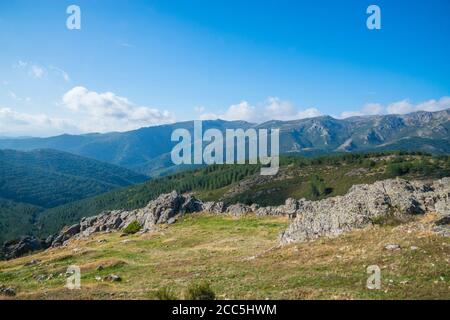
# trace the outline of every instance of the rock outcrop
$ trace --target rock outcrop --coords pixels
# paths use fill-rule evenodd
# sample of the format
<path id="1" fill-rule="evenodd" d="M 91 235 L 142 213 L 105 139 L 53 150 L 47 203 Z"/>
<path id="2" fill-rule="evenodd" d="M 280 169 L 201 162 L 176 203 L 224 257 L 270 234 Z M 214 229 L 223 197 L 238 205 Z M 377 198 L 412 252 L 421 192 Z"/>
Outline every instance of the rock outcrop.
<path id="1" fill-rule="evenodd" d="M 407 218 L 407 216 L 432 212 L 436 212 L 444 218 L 450 215 L 450 178 L 444 178 L 431 183 L 417 182 L 410 182 L 400 179 L 394 179 L 376 182 L 370 185 L 354 185 L 346 195 L 315 201 L 298 200 L 296 205 L 294 200 L 290 200 L 292 212 L 296 206 L 295 212 L 290 214 L 294 218 L 292 224 L 281 234 L 281 244 L 311 240 L 323 236 L 335 236 L 350 230 L 365 227 L 374 223 L 378 220 L 388 217 L 395 217 L 399 219 Z"/>
<path id="2" fill-rule="evenodd" d="M 0 286 L 0 295 L 11 297 L 12 297 L 16 295 L 16 290 L 10 287 L 5 287 L 1 285 Z"/>
<path id="3" fill-rule="evenodd" d="M 247 214 L 251 212 L 252 210 L 250 206 L 239 203 L 235 204 L 233 204 L 228 207 L 227 206 L 226 212 L 231 215 L 237 217 L 239 217 Z"/>
<path id="4" fill-rule="evenodd" d="M 121 210 L 108 211 L 96 216 L 82 218 L 80 223 L 64 229 L 57 235 L 52 243 L 52 247 L 62 246 L 68 240 L 74 237 L 78 238 L 85 237 L 98 232 L 108 232 L 116 230 L 123 230 L 131 223 L 137 221 L 141 227 L 142 232 L 151 231 L 156 224 L 173 223 L 176 217 L 189 213 L 198 212 L 203 211 L 203 203 L 191 195 L 181 195 L 174 191 L 171 193 L 163 194 L 154 200 L 150 201 L 148 205 L 143 208 L 129 211 Z M 215 203 L 210 207 L 216 209 L 221 206 Z"/>
<path id="5" fill-rule="evenodd" d="M 46 248 L 51 244 L 34 237 L 29 236 L 25 236 L 20 238 L 16 240 L 9 241 L 4 243 L 2 250 L 5 259 L 13 259 L 34 251 L 41 250 Z"/>
<path id="6" fill-rule="evenodd" d="M 226 211 L 226 207 L 224 203 L 225 202 L 204 202 L 203 205 L 202 210 L 205 212 L 216 214 L 220 214 Z"/>
<path id="7" fill-rule="evenodd" d="M 288 215 L 290 219 L 295 217 L 297 212 L 302 205 L 303 201 L 305 200 L 296 200 L 292 198 L 288 198 L 285 202 L 285 204 L 280 206 L 276 206 L 260 207 L 255 210 L 255 213 L 260 216 L 272 215 L 277 216 L 284 215 Z"/>

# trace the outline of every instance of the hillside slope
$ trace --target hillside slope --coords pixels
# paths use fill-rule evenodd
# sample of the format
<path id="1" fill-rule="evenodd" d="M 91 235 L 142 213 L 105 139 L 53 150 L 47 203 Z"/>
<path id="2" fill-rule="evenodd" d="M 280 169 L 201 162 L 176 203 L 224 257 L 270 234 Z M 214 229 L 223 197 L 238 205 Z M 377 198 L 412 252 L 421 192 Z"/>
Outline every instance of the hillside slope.
<path id="1" fill-rule="evenodd" d="M 6 199 L 0 198 L 0 243 L 6 240 L 13 239 L 23 235 L 35 234 L 37 231 L 35 227 L 35 223 L 39 213 L 43 208 L 29 204 L 16 202 Z"/>
<path id="2" fill-rule="evenodd" d="M 29 152 L 22 152 L 11 150 L 0 150 L 0 195 L 4 198 L 19 202 L 23 202 L 48 208 L 109 191 L 116 188 L 146 181 L 146 177 L 116 166 L 63 152 L 52 150 L 37 150 Z"/>
<path id="3" fill-rule="evenodd" d="M 399 226 L 377 226 L 351 232 L 336 238 L 325 238 L 310 242 L 278 247 L 280 232 L 286 228 L 288 222 L 286 217 L 261 217 L 249 216 L 238 219 L 221 215 L 197 214 L 186 216 L 173 225 L 160 225 L 159 229 L 150 234 L 137 234 L 124 238 L 118 233 L 98 234 L 88 239 L 72 241 L 67 247 L 51 249 L 43 252 L 13 260 L 0 262 L 0 283 L 16 292 L 15 299 L 155 299 L 164 288 L 169 288 L 176 297 L 183 298 L 187 287 L 190 283 L 209 282 L 218 299 L 437 299 L 448 299 L 450 280 L 448 265 L 450 257 L 450 238 L 445 238 L 428 231 L 428 220 L 433 217 L 426 216 Z M 70 264 L 81 267 L 81 290 L 69 290 L 65 288 L 66 280 L 65 272 Z M 365 287 L 368 278 L 367 269 L 371 265 L 377 265 L 381 270 L 381 290 L 370 290 Z M 389 244 L 398 244 L 401 249 L 395 250 L 384 249 Z M 121 281 L 111 282 L 107 277 L 112 274 L 119 276 Z"/>

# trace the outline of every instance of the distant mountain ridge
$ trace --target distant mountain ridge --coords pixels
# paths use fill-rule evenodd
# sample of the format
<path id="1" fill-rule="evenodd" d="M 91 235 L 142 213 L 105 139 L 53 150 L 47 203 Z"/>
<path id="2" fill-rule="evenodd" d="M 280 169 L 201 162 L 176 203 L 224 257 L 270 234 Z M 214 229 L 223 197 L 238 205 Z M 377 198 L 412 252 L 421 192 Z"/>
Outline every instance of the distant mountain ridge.
<path id="1" fill-rule="evenodd" d="M 432 112 L 421 111 L 403 115 L 385 115 L 354 117 L 343 119 L 337 119 L 327 116 L 291 121 L 271 121 L 257 126 L 267 128 L 281 127 L 281 136 L 280 140 L 282 152 L 317 153 L 360 151 L 378 151 L 388 149 L 392 146 L 396 146 L 392 149 L 400 149 L 414 151 L 424 151 L 437 154 L 450 152 L 450 148 L 448 144 L 450 137 L 450 109 L 442 111 Z M 408 141 L 414 141 L 413 145 L 408 145 Z"/>
<path id="2" fill-rule="evenodd" d="M 279 121 L 275 120 L 260 124 L 254 124 L 243 121 L 212 120 L 203 122 L 204 129 L 215 128 L 220 130 L 240 128 L 280 128 L 280 148 L 282 153 L 296 153 L 304 155 L 318 155 L 339 152 L 359 152 L 393 150 L 423 151 L 435 154 L 450 154 L 450 109 L 441 111 L 433 112 L 421 111 L 404 115 L 380 115 L 337 119 L 327 116 L 288 121 Z M 101 134 L 69 135 L 41 138 L 0 139 L 0 147 L 21 150 L 30 150 L 40 148 L 49 148 L 68 152 L 125 167 L 132 170 L 150 175 L 159 175 L 179 169 L 171 164 L 170 153 L 175 143 L 170 140 L 171 133 L 178 128 L 184 128 L 193 132 L 193 121 L 143 128 L 121 133 L 117 132 Z"/>

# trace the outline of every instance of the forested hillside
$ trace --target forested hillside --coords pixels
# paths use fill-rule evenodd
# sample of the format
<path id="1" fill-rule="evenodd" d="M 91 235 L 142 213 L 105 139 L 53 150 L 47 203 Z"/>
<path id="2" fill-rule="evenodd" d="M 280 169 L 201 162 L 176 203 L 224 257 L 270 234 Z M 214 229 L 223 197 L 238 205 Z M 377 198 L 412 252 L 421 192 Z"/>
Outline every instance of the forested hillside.
<path id="1" fill-rule="evenodd" d="M 13 239 L 23 235 L 29 235 L 36 232 L 34 225 L 38 214 L 42 209 L 42 208 L 28 204 L 15 202 L 7 199 L 0 198 L 0 244 L 7 239 Z"/>
<path id="2" fill-rule="evenodd" d="M 146 177 L 116 166 L 58 151 L 50 150 L 39 150 L 28 152 L 22 152 L 11 150 L 0 150 L 0 196 L 7 199 L 39 206 L 49 208 L 109 191 L 118 188 L 145 181 Z"/>
<path id="3" fill-rule="evenodd" d="M 37 150 L 26 152 L 11 150 L 0 150 L 0 242 L 21 235 L 33 233 L 34 224 L 42 210 L 100 194 L 119 188 L 146 181 L 147 177 L 113 165 L 55 150 Z"/>

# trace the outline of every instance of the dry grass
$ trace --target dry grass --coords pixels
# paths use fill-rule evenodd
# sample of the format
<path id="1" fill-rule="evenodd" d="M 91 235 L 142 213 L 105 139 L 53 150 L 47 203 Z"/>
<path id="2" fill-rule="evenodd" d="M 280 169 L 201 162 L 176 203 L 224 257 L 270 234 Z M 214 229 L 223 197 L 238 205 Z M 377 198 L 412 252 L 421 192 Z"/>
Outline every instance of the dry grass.
<path id="1" fill-rule="evenodd" d="M 99 235 L 83 241 L 74 241 L 64 248 L 55 249 L 7 262 L 0 262 L 0 284 L 13 287 L 17 292 L 16 299 L 152 299 L 159 288 L 167 287 L 180 297 L 191 282 L 208 281 L 219 299 L 390 299 L 450 299 L 450 239 L 430 233 L 428 226 L 433 216 L 426 216 L 417 221 L 398 226 L 379 226 L 352 232 L 333 239 L 321 239 L 316 241 L 283 247 L 277 247 L 279 232 L 285 228 L 288 222 L 284 217 L 249 217 L 238 219 L 222 216 L 195 214 L 169 226 L 161 226 L 159 230 L 151 234 L 138 234 L 123 238 L 116 233 Z M 64 288 L 66 267 L 74 264 L 80 266 L 82 271 L 82 290 L 69 290 Z M 367 290 L 366 285 L 366 267 L 375 264 L 382 269 L 382 290 Z M 112 282 L 96 281 L 96 277 L 102 278 L 112 273 L 122 276 L 122 282 Z M 402 250 L 390 251 L 383 248 L 388 243 L 401 244 Z M 40 263 L 29 267 L 23 264 L 33 259 L 40 259 Z M 96 270 L 102 264 L 103 270 Z M 419 247 L 412 251 L 411 246 Z"/>

